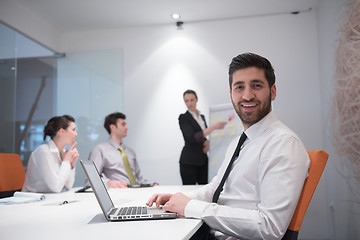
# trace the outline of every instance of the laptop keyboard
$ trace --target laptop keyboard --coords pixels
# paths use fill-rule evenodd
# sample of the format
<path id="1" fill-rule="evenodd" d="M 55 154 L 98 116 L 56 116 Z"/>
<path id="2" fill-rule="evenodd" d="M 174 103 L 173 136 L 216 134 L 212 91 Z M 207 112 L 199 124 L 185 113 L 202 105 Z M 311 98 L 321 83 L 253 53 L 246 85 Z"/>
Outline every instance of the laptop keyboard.
<path id="1" fill-rule="evenodd" d="M 133 207 L 126 207 L 116 208 L 112 209 L 108 216 L 110 216 L 110 219 L 114 220 L 119 219 L 136 219 L 147 218 L 151 217 L 151 214 L 148 214 L 148 207 L 144 206 L 137 206 Z"/>
<path id="2" fill-rule="evenodd" d="M 138 206 L 140 207 L 124 207 L 120 208 L 119 213 L 118 211 L 118 215 L 123 215 L 121 216 L 128 215 L 138 215 L 147 214 L 147 207 L 142 207 Z"/>

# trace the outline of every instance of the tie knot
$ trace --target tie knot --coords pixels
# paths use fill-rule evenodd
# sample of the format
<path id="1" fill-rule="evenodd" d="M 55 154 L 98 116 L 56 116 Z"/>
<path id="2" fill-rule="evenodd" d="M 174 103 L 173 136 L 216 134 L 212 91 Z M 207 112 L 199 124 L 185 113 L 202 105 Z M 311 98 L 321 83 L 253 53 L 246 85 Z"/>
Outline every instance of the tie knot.
<path id="1" fill-rule="evenodd" d="M 123 152 L 123 148 L 120 146 L 119 145 L 118 150 L 122 153 Z"/>
<path id="2" fill-rule="evenodd" d="M 241 140 L 242 138 L 244 142 L 245 141 L 247 137 L 248 136 L 244 133 L 246 132 L 243 132 L 240 138 Z"/>

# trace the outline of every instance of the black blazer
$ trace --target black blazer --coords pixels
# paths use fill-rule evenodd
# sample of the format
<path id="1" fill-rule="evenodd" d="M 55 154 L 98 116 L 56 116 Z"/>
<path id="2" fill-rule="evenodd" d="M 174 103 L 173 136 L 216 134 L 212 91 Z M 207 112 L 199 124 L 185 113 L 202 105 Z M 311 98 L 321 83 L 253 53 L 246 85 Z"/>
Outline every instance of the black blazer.
<path id="1" fill-rule="evenodd" d="M 194 119 L 189 111 L 188 111 L 178 117 L 180 128 L 184 137 L 185 145 L 182 150 L 180 158 L 180 164 L 193 165 L 200 166 L 206 164 L 208 160 L 208 157 L 206 153 L 203 153 L 203 144 L 206 139 L 203 133 L 201 128 L 195 119 Z M 204 115 L 200 115 L 202 119 L 203 119 L 205 123 L 205 127 L 207 128 L 207 126 Z"/>

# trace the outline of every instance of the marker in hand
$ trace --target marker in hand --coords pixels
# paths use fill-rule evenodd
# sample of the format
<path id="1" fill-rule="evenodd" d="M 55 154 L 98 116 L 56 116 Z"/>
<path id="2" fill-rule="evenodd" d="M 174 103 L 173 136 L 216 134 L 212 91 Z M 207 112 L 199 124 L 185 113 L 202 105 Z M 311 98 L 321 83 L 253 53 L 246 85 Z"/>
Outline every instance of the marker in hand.
<path id="1" fill-rule="evenodd" d="M 228 120 L 229 122 L 234 118 L 235 114 L 233 113 L 232 113 L 228 115 Z"/>

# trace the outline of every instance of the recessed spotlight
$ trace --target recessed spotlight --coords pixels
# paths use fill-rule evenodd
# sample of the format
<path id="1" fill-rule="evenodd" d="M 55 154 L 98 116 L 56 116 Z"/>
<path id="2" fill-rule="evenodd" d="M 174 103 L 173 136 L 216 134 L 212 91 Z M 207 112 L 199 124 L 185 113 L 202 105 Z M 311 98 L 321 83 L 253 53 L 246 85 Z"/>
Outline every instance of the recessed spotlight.
<path id="1" fill-rule="evenodd" d="M 174 13 L 170 16 L 174 19 L 179 19 L 180 17 L 181 16 L 177 13 Z"/>

